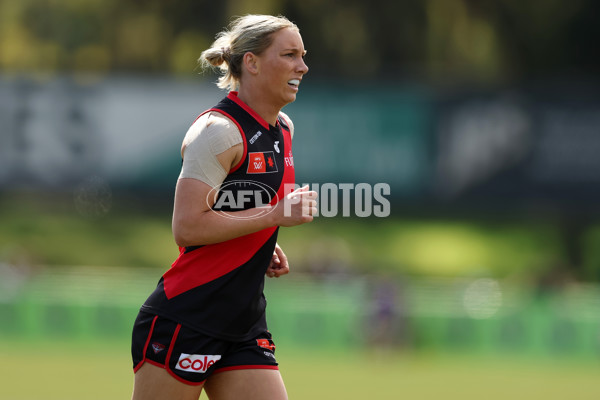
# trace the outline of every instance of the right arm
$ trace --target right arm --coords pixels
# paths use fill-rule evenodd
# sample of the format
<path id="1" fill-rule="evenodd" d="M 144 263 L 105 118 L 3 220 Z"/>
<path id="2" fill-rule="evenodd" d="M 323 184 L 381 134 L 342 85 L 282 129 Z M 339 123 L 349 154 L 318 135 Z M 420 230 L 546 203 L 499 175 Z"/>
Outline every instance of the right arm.
<path id="1" fill-rule="evenodd" d="M 275 226 L 293 226 L 313 221 L 312 213 L 316 213 L 316 200 L 317 194 L 306 187 L 298 189 L 282 199 L 275 205 L 275 209 L 268 213 L 264 213 L 264 208 L 256 208 L 235 212 L 238 216 L 247 218 L 238 218 L 234 219 L 212 209 L 214 202 L 214 196 L 209 195 L 213 188 L 208 184 L 197 179 L 189 178 L 180 178 L 177 183 L 175 194 L 172 228 L 174 237 L 177 244 L 182 247 L 217 243 L 259 231 L 263 229 Z M 240 159 L 243 151 L 243 147 L 240 143 L 216 156 L 222 167 L 228 172 Z"/>

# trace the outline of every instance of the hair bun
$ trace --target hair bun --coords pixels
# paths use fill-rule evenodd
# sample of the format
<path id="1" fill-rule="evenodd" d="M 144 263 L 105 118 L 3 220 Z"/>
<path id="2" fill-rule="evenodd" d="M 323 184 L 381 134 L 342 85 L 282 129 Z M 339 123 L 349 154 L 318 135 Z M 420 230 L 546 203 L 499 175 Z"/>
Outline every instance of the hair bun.
<path id="1" fill-rule="evenodd" d="M 222 56 L 223 60 L 229 63 L 231 58 L 231 51 L 230 47 L 221 47 Z"/>

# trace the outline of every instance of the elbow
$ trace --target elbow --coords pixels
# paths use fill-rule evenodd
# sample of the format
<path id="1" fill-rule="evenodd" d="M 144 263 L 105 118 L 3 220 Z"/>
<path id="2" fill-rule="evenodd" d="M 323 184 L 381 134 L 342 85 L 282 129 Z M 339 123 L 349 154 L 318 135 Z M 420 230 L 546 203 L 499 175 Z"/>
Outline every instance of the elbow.
<path id="1" fill-rule="evenodd" d="M 191 236 L 189 236 L 183 235 L 175 233 L 173 234 L 175 242 L 179 247 L 199 246 L 202 245 L 210 244 L 206 242 L 201 238 L 197 237 L 192 238 Z"/>
<path id="2" fill-rule="evenodd" d="M 214 238 L 204 229 L 200 229 L 196 226 L 190 226 L 183 224 L 173 224 L 172 230 L 174 239 L 176 244 L 180 247 L 198 246 L 211 244 L 216 242 Z"/>
<path id="3" fill-rule="evenodd" d="M 215 243 L 215 239 L 211 233 L 211 229 L 208 229 L 207 222 L 202 215 L 196 217 L 188 215 L 174 215 L 172 222 L 172 231 L 175 242 L 179 247 L 200 246 Z"/>
<path id="4" fill-rule="evenodd" d="M 172 227 L 172 231 L 175 242 L 177 246 L 181 247 L 196 246 L 204 244 L 202 239 L 195 230 L 186 227 L 182 224 L 174 223 Z"/>
<path id="5" fill-rule="evenodd" d="M 178 234 L 174 232 L 173 234 L 175 242 L 179 247 L 186 247 L 191 246 L 190 242 L 185 236 Z"/>
<path id="6" fill-rule="evenodd" d="M 181 232 L 181 231 L 177 229 L 175 225 L 173 225 L 172 228 L 172 232 L 175 243 L 180 247 L 185 247 L 189 246 L 188 242 L 185 236 Z"/>
<path id="7" fill-rule="evenodd" d="M 173 229 L 173 236 L 176 244 L 180 247 L 199 246 L 208 244 L 206 240 L 202 236 L 197 234 L 193 234 L 193 236 L 191 232 L 183 232 Z"/>

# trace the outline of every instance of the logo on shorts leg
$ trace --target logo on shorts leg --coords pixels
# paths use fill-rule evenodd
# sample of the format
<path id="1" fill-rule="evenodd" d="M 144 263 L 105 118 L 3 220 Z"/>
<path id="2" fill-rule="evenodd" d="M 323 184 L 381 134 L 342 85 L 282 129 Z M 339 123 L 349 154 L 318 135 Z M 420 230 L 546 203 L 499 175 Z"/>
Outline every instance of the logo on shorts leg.
<path id="1" fill-rule="evenodd" d="M 177 364 L 175 368 L 183 371 L 195 373 L 205 373 L 209 367 L 213 365 L 219 360 L 221 359 L 221 355 L 202 355 L 188 354 L 182 353 Z"/>
<path id="2" fill-rule="evenodd" d="M 165 349 L 165 345 L 162 344 L 157 342 L 153 342 L 155 343 L 152 343 L 152 348 L 155 354 L 157 354 Z"/>
<path id="3" fill-rule="evenodd" d="M 270 351 L 274 351 L 276 347 L 275 345 L 270 343 L 268 339 L 257 339 L 257 345 L 262 348 L 270 350 Z"/>

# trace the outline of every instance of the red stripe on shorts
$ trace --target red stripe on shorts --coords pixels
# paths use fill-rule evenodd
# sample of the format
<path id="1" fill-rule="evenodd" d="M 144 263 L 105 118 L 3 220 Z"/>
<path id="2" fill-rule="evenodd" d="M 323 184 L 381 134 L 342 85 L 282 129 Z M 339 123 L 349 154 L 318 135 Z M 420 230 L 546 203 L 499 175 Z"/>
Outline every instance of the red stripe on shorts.
<path id="1" fill-rule="evenodd" d="M 134 368 L 134 373 L 138 371 L 144 363 L 146 360 L 146 354 L 152 335 L 156 321 L 158 317 L 159 316 L 155 316 L 152 322 L 147 339 L 144 346 L 143 351 L 143 357 L 141 361 Z"/>

